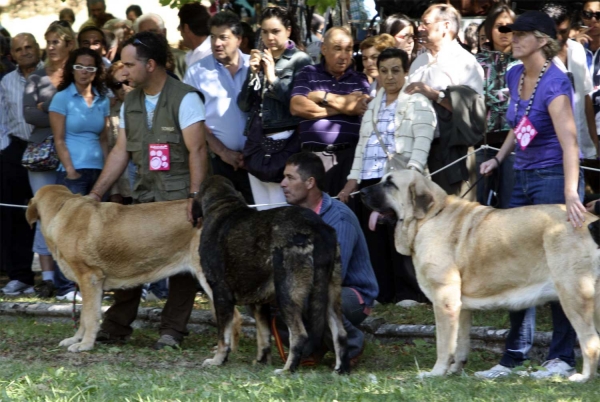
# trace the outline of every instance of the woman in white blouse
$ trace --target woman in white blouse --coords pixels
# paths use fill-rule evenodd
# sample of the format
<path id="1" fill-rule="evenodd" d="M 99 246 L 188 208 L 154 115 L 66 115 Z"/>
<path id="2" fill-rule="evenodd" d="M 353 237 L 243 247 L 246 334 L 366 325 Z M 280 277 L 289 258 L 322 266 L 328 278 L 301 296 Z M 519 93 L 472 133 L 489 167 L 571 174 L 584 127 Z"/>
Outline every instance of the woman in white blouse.
<path id="1" fill-rule="evenodd" d="M 416 94 L 410 95 L 404 92 L 405 80 L 408 68 L 408 55 L 404 50 L 389 48 L 382 51 L 378 57 L 377 64 L 381 88 L 371 102 L 363 117 L 353 165 L 346 185 L 338 195 L 341 201 L 347 202 L 350 194 L 362 188 L 379 182 L 384 173 L 386 153 L 378 140 L 380 136 L 389 154 L 400 154 L 407 168 L 423 172 L 425 168 L 430 147 L 437 121 L 434 109 L 431 103 L 424 95 Z M 399 255 L 395 250 L 393 238 L 393 230 L 382 225 L 377 226 L 366 207 L 357 212 L 365 233 L 373 267 L 380 287 L 379 302 L 388 303 L 407 299 L 421 301 L 427 301 L 417 285 L 410 258 Z"/>

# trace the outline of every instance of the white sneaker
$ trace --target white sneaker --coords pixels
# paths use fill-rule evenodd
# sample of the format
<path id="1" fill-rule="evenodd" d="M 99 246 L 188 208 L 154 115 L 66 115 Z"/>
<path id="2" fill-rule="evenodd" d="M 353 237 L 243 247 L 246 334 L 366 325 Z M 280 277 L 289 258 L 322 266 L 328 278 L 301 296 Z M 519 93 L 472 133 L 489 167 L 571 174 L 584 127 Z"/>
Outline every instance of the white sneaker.
<path id="1" fill-rule="evenodd" d="M 512 369 L 508 367 L 499 364 L 488 370 L 476 372 L 474 373 L 475 377 L 486 379 L 493 379 L 506 377 L 512 374 Z"/>
<path id="2" fill-rule="evenodd" d="M 532 378 L 539 379 L 548 378 L 556 376 L 567 378 L 574 374 L 575 374 L 575 368 L 558 358 L 549 360 L 542 364 L 542 369 L 535 372 L 530 375 Z"/>
<path id="3" fill-rule="evenodd" d="M 0 290 L 7 296 L 16 296 L 22 294 L 31 294 L 35 292 L 32 285 L 28 285 L 18 280 L 11 280 L 5 287 Z"/>
<path id="4" fill-rule="evenodd" d="M 57 295 L 56 294 L 56 299 L 60 301 L 68 301 L 72 302 L 74 298 L 76 301 L 81 302 L 82 298 L 79 292 L 71 291 L 66 294 L 61 296 Z"/>

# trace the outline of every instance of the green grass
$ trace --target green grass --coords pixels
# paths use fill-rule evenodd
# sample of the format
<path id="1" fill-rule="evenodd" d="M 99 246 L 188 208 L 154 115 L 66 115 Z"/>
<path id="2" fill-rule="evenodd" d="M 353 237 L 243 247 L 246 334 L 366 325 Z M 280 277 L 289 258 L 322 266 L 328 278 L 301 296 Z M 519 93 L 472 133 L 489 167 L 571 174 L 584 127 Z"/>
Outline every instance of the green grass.
<path id="1" fill-rule="evenodd" d="M 247 401 L 276 401 L 291 400 L 314 401 L 536 401 L 600 401 L 600 388 L 597 380 L 586 384 L 572 384 L 565 380 L 540 381 L 516 377 L 494 381 L 480 381 L 472 376 L 473 371 L 489 368 L 497 362 L 499 356 L 488 352 L 473 352 L 464 375 L 445 378 L 417 380 L 418 370 L 430 370 L 435 360 L 435 347 L 423 341 L 416 341 L 412 344 L 398 343 L 368 343 L 360 363 L 350 376 L 340 376 L 330 373 L 334 358 L 329 353 L 319 367 L 300 368 L 295 375 L 275 376 L 272 371 L 283 366 L 278 356 L 273 355 L 273 365 L 254 365 L 255 345 L 252 339 L 242 339 L 239 352 L 232 354 L 225 366 L 207 369 L 200 368 L 202 361 L 211 355 L 211 350 L 216 341 L 216 331 L 207 336 L 189 335 L 181 350 L 152 351 L 149 347 L 157 337 L 154 331 L 136 330 L 130 342 L 122 346 L 99 346 L 91 352 L 75 354 L 57 346 L 60 340 L 73 334 L 72 325 L 42 324 L 31 318 L 10 319 L 0 316 L 0 401 L 7 401 Z"/>
<path id="2" fill-rule="evenodd" d="M 410 308 L 406 308 L 398 307 L 393 304 L 377 305 L 373 310 L 372 316 L 384 318 L 386 322 L 394 324 L 410 324 L 435 325 L 435 320 L 432 305 L 423 305 Z M 473 326 L 486 326 L 498 329 L 506 329 L 510 328 L 509 316 L 506 310 L 473 311 Z M 536 331 L 552 331 L 551 311 L 549 305 L 545 305 L 537 307 L 536 324 Z"/>

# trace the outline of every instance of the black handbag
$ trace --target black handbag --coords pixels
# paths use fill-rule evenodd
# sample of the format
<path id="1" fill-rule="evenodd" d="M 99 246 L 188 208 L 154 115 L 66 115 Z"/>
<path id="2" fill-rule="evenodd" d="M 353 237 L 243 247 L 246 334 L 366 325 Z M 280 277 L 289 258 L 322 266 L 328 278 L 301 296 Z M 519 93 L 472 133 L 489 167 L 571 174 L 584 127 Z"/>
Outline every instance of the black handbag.
<path id="1" fill-rule="evenodd" d="M 275 140 L 269 136 L 264 134 L 262 120 L 261 121 L 262 101 L 266 87 L 266 78 L 262 84 L 258 75 L 255 75 L 252 80 L 255 90 L 261 95 L 257 95 L 253 110 L 247 121 L 244 134 L 248 137 L 243 150 L 244 164 L 248 172 L 263 182 L 280 183 L 283 179 L 283 173 L 288 158 L 292 155 L 301 151 L 301 145 L 298 132 L 295 129 L 291 136 L 285 139 Z M 272 136 L 277 133 L 271 133 Z"/>
<path id="2" fill-rule="evenodd" d="M 268 136 L 264 135 L 258 130 L 250 130 L 243 152 L 245 166 L 249 173 L 262 181 L 278 183 L 283 180 L 283 172 L 288 158 L 294 154 L 300 152 L 301 146 L 299 135 L 296 129 L 288 139 L 274 140 Z"/>

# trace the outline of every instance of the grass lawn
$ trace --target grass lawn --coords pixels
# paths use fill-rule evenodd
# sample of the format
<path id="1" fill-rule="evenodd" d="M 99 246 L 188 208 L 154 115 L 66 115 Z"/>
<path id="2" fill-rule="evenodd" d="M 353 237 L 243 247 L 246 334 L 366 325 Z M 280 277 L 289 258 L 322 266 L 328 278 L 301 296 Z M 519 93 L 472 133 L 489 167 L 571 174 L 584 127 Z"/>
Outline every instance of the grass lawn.
<path id="1" fill-rule="evenodd" d="M 572 384 L 565 380 L 536 381 L 516 376 L 496 381 L 477 380 L 472 375 L 473 371 L 489 368 L 497 362 L 498 356 L 488 352 L 472 352 L 465 375 L 439 379 L 417 380 L 417 371 L 431 369 L 435 359 L 435 347 L 419 340 L 413 344 L 395 343 L 387 344 L 369 343 L 359 364 L 350 376 L 332 375 L 333 356 L 329 353 L 319 367 L 300 368 L 295 375 L 275 376 L 273 370 L 282 366 L 280 359 L 274 355 L 272 366 L 252 365 L 256 347 L 252 339 L 242 339 L 239 349 L 223 367 L 204 369 L 200 367 L 203 360 L 211 355 L 212 346 L 216 343 L 216 330 L 209 336 L 189 335 L 182 350 L 155 351 L 149 348 L 156 339 L 156 331 L 136 330 L 129 344 L 119 346 L 99 346 L 91 352 L 75 354 L 57 346 L 60 340 L 75 333 L 71 325 L 45 324 L 29 318 L 0 317 L 0 401 L 195 401 L 204 400 L 243 401 L 247 400 L 268 401 L 292 400 L 315 401 L 466 401 L 556 401 L 600 401 L 599 379 L 586 384 Z"/>

